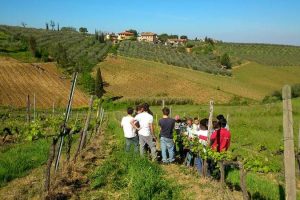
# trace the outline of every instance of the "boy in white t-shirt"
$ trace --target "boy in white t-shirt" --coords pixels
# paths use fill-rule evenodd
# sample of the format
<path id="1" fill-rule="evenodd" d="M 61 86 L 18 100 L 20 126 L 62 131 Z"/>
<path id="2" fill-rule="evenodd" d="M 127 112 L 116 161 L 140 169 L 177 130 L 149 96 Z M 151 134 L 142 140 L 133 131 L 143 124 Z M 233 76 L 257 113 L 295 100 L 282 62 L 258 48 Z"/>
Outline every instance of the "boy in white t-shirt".
<path id="1" fill-rule="evenodd" d="M 157 156 L 156 153 L 156 149 L 155 144 L 153 141 L 154 138 L 156 141 L 156 138 L 154 134 L 153 123 L 153 116 L 146 112 L 143 106 L 139 106 L 138 108 L 139 114 L 135 116 L 134 120 L 137 122 L 139 122 L 140 127 L 139 128 L 137 127 L 136 126 L 134 122 L 132 122 L 133 127 L 137 129 L 138 130 L 139 138 L 140 152 L 141 156 L 144 156 L 144 147 L 146 143 L 149 147 L 151 151 L 152 160 L 155 161 Z"/>
<path id="2" fill-rule="evenodd" d="M 126 139 L 125 149 L 127 153 L 128 151 L 129 153 L 131 145 L 135 146 L 134 147 L 134 151 L 137 152 L 138 152 L 138 137 L 136 134 L 136 130 L 132 123 L 134 121 L 134 117 L 133 119 L 132 115 L 134 111 L 133 108 L 129 107 L 127 110 L 127 113 L 128 115 L 122 118 L 121 125 L 121 126 L 123 129 L 124 135 Z"/>

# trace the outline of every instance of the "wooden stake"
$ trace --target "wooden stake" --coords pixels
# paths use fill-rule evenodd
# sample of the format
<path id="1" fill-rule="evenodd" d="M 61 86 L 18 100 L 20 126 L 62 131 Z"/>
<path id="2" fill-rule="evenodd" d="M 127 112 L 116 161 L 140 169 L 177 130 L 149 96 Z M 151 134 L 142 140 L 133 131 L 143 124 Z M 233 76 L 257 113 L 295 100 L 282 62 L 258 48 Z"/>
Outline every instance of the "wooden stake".
<path id="1" fill-rule="evenodd" d="M 87 133 L 91 117 L 93 103 L 93 99 L 94 99 L 93 95 L 91 95 L 89 104 L 89 108 L 85 124 L 85 127 L 84 127 L 82 139 L 80 145 L 80 152 L 83 149 L 86 143 Z"/>
<path id="2" fill-rule="evenodd" d="M 52 113 L 54 117 L 55 109 L 55 103 L 53 101 L 52 109 Z"/>
<path id="3" fill-rule="evenodd" d="M 247 191 L 246 182 L 246 177 L 247 173 L 242 163 L 239 163 L 240 173 L 240 183 L 243 195 L 243 199 L 245 200 L 249 200 L 249 196 Z"/>
<path id="4" fill-rule="evenodd" d="M 36 96 L 34 92 L 34 100 L 33 104 L 34 114 L 33 118 L 34 116 L 34 122 L 36 119 Z"/>
<path id="5" fill-rule="evenodd" d="M 212 123 L 213 117 L 213 105 L 214 103 L 211 99 L 210 104 L 209 111 L 209 115 L 208 130 L 208 137 L 207 142 L 208 140 L 208 146 L 210 143 L 210 137 L 212 133 L 213 127 Z"/>
<path id="6" fill-rule="evenodd" d="M 285 187 L 286 197 L 285 195 L 286 200 L 295 200 L 296 198 L 296 189 L 295 168 L 295 156 L 294 149 L 293 128 L 292 103 L 291 102 L 291 88 L 289 85 L 285 85 L 282 90 L 283 108 L 283 120 L 284 142 L 284 156 L 285 178 Z"/>
<path id="7" fill-rule="evenodd" d="M 30 111 L 30 97 L 28 94 L 27 99 L 27 123 L 29 124 L 31 120 Z"/>
<path id="8" fill-rule="evenodd" d="M 299 126 L 298 139 L 298 153 L 300 153 L 300 124 L 299 122 Z"/>
<path id="9" fill-rule="evenodd" d="M 219 162 L 220 172 L 220 177 L 221 185 L 224 186 L 225 184 L 225 172 L 224 165 L 223 161 L 221 161 Z"/>
<path id="10" fill-rule="evenodd" d="M 165 106 L 165 100 L 162 100 L 162 108 L 166 107 Z"/>
<path id="11" fill-rule="evenodd" d="M 55 157 L 55 153 L 56 145 L 58 140 L 57 138 L 53 138 L 52 144 L 49 151 L 49 157 L 47 163 L 47 167 L 45 173 L 45 180 L 44 191 L 49 192 L 50 188 L 51 172 L 51 168 L 53 161 Z"/>

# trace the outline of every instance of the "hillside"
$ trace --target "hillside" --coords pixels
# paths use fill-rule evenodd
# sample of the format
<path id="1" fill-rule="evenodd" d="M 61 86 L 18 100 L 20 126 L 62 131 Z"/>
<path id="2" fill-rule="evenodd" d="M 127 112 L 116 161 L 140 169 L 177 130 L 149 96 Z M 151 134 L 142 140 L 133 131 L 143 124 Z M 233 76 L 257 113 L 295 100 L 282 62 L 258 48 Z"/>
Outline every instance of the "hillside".
<path id="1" fill-rule="evenodd" d="M 90 75 L 92 68 L 99 62 L 103 60 L 109 50 L 111 43 L 109 42 L 101 42 L 95 35 L 79 33 L 79 32 L 72 30 L 67 31 L 65 30 L 48 30 L 0 25 L 0 55 L 12 57 L 21 61 L 30 63 L 35 62 L 42 62 L 57 61 L 59 67 L 70 74 L 76 70 L 80 72 L 78 84 L 82 85 L 86 92 L 90 92 L 94 91 L 94 81 Z"/>
<path id="2" fill-rule="evenodd" d="M 217 56 L 210 54 L 201 54 L 187 53 L 185 46 L 180 45 L 177 47 L 168 46 L 161 44 L 153 44 L 146 42 L 124 41 L 119 44 L 118 53 L 123 56 L 137 58 L 154 61 L 166 64 L 202 71 L 209 73 L 216 74 L 227 75 L 231 75 L 231 71 L 226 69 L 222 68 L 218 60 Z"/>
<path id="3" fill-rule="evenodd" d="M 40 108 L 48 108 L 52 107 L 53 103 L 57 106 L 63 107 L 67 104 L 70 88 L 70 79 L 63 78 L 62 74 L 57 71 L 55 64 L 51 63 L 38 63 L 34 64 L 22 63 L 11 58 L 0 57 L 0 105 L 22 107 L 26 107 L 26 100 L 28 93 L 31 97 L 31 101 L 33 102 L 33 95 L 36 94 L 36 106 Z M 78 107 L 87 105 L 87 96 L 76 88 L 74 99 L 74 107 Z"/>
<path id="4" fill-rule="evenodd" d="M 190 98 L 199 103 L 206 103 L 211 98 L 220 103 L 225 103 L 235 99 L 234 96 L 242 97 L 254 100 L 261 100 L 267 95 L 280 88 L 287 83 L 292 84 L 299 83 L 300 67 L 270 67 L 251 62 L 240 67 L 234 68 L 232 77 L 214 75 L 192 70 L 159 63 L 155 62 L 132 58 L 122 57 L 117 57 L 109 57 L 103 62 L 99 64 L 101 68 L 104 79 L 110 85 L 106 88 L 108 96 L 124 96 L 123 99 L 152 98 Z"/>

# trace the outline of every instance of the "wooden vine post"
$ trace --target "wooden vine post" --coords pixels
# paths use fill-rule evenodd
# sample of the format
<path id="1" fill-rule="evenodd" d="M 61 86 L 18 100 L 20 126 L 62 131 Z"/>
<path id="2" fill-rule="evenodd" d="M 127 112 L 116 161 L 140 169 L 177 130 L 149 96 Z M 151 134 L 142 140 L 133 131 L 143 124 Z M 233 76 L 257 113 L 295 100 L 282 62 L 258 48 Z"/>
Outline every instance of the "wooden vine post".
<path id="1" fill-rule="evenodd" d="M 209 115 L 208 128 L 208 132 L 207 145 L 209 149 L 210 147 L 210 137 L 212 133 L 213 125 L 212 127 L 213 113 L 213 100 L 211 100 L 209 106 Z M 207 160 L 203 160 L 202 169 L 202 174 L 205 178 L 206 177 L 208 165 Z"/>
<path id="2" fill-rule="evenodd" d="M 212 120 L 213 122 L 213 112 L 214 110 L 213 105 L 214 103 L 212 99 L 210 102 L 209 110 L 209 114 L 208 129 L 208 137 L 207 141 L 209 146 L 210 144 L 210 137 L 212 133 L 213 127 Z"/>
<path id="3" fill-rule="evenodd" d="M 299 122 L 299 126 L 298 139 L 298 148 L 297 157 L 298 167 L 299 177 L 300 175 L 300 124 Z"/>
<path id="4" fill-rule="evenodd" d="M 27 112 L 27 123 L 29 124 L 31 120 L 30 111 L 30 104 L 31 106 L 30 101 L 30 97 L 28 94 L 27 99 L 27 110 L 26 108 Z"/>
<path id="5" fill-rule="evenodd" d="M 55 157 L 56 151 L 56 145 L 58 140 L 57 138 L 53 138 L 52 144 L 50 149 L 49 152 L 49 157 L 47 163 L 47 165 L 45 173 L 45 179 L 44 190 L 45 192 L 49 192 L 50 188 L 51 174 L 51 167 Z"/>
<path id="6" fill-rule="evenodd" d="M 89 103 L 89 108 L 85 124 L 82 134 L 82 138 L 81 138 L 79 151 L 81 151 L 84 147 L 86 143 L 87 133 L 91 117 L 92 110 L 93 106 L 93 102 L 94 98 L 93 95 L 91 95 Z"/>
<path id="7" fill-rule="evenodd" d="M 166 107 L 165 106 L 165 100 L 162 100 L 162 108 Z"/>
<path id="8" fill-rule="evenodd" d="M 284 156 L 285 178 L 285 189 L 286 197 L 285 195 L 286 200 L 295 200 L 296 198 L 296 187 L 295 166 L 295 156 L 294 149 L 293 128 L 292 103 L 291 102 L 291 88 L 289 85 L 285 85 L 282 90 L 283 108 L 283 120 L 284 142 Z"/>
<path id="9" fill-rule="evenodd" d="M 34 112 L 33 118 L 35 122 L 36 119 L 36 96 L 34 92 L 33 106 Z"/>

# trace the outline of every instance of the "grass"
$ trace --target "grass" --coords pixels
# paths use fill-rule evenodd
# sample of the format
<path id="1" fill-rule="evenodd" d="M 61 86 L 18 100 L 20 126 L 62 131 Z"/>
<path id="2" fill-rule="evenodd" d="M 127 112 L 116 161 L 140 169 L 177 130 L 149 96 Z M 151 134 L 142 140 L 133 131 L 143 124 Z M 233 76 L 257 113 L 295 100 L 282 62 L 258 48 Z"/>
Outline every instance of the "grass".
<path id="1" fill-rule="evenodd" d="M 11 146 L 10 148 L 2 149 L 0 153 L 0 186 L 4 186 L 8 182 L 16 178 L 22 177 L 28 174 L 30 170 L 35 168 L 45 163 L 47 159 L 48 155 L 49 147 L 49 142 L 46 140 L 38 140 L 38 141 L 27 143 L 22 143 Z"/>
<path id="2" fill-rule="evenodd" d="M 115 144 L 112 147 L 112 153 L 108 159 L 90 175 L 91 179 L 91 188 L 98 191 L 98 198 L 107 199 L 121 198 L 122 199 L 179 199 L 179 187 L 174 185 L 163 178 L 163 172 L 160 166 L 151 162 L 146 158 L 141 158 L 138 154 L 130 153 L 125 153 L 123 148 L 124 144 L 122 131 L 112 113 L 109 123 L 108 128 L 105 134 L 109 134 L 114 137 Z"/>
<path id="3" fill-rule="evenodd" d="M 117 58 L 108 58 L 103 62 L 99 64 L 104 79 L 109 85 L 106 89 L 108 96 L 122 96 L 125 102 L 128 98 L 132 100 L 149 98 L 187 98 L 192 100 L 196 103 L 208 103 L 209 99 L 213 99 L 217 103 L 229 103 L 233 101 L 239 100 L 246 103 L 251 103 L 251 101 L 261 101 L 267 95 L 271 94 L 274 90 L 278 90 L 285 84 L 292 84 L 299 83 L 300 67 L 276 67 L 276 68 L 255 63 L 249 63 L 232 71 L 232 77 L 228 77 L 213 75 L 193 70 L 186 69 L 160 63 L 138 59 L 117 56 Z"/>

